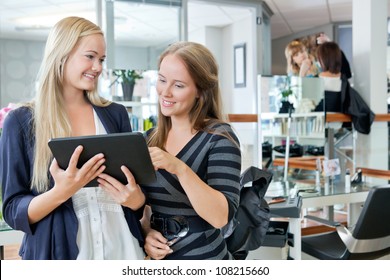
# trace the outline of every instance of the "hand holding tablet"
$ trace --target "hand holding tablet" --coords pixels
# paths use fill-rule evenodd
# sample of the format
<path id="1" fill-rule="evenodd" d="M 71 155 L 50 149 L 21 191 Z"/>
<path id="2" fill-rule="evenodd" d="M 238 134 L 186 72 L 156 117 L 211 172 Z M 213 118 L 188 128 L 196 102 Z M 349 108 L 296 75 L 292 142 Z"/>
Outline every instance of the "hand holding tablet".
<path id="1" fill-rule="evenodd" d="M 99 153 L 103 153 L 106 159 L 105 164 L 106 168 L 104 172 L 115 178 L 123 184 L 127 184 L 127 180 L 120 166 L 125 165 L 131 171 L 137 183 L 141 185 L 153 183 L 156 179 L 155 171 L 149 155 L 147 144 L 141 132 L 130 132 L 128 133 L 120 133 L 100 135 L 76 137 L 55 138 L 50 140 L 48 144 L 60 167 L 65 170 L 68 167 L 69 161 L 73 153 L 77 146 L 83 145 L 83 152 L 81 153 L 77 167 L 80 167 L 93 156 Z M 97 180 L 95 179 L 88 183 L 85 187 L 98 186 Z"/>

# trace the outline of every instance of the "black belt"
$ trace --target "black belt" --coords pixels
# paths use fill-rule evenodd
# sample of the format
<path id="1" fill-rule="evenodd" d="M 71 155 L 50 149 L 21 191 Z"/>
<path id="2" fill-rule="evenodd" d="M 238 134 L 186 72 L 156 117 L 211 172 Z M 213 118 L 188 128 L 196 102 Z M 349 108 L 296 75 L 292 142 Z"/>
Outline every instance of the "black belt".
<path id="1" fill-rule="evenodd" d="M 151 217 L 151 227 L 156 230 L 163 234 L 163 236 L 169 240 L 179 237 L 183 237 L 189 233 L 200 232 L 208 230 L 214 228 L 210 224 L 201 218 L 197 216 L 193 217 L 177 215 L 166 215 L 157 213 L 153 213 Z"/>

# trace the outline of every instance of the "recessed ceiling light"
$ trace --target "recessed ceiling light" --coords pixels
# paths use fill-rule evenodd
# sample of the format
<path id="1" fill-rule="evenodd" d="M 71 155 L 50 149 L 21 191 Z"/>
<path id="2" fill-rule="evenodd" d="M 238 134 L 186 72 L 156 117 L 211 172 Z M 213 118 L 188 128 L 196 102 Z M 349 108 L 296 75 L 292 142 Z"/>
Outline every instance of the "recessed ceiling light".
<path id="1" fill-rule="evenodd" d="M 92 21 L 92 22 L 96 22 L 96 13 L 92 12 L 75 12 L 73 13 L 63 13 L 47 15 L 35 16 L 20 17 L 13 20 L 16 26 L 16 30 L 24 30 L 49 29 L 53 26 L 60 20 L 67 17 L 72 16 L 77 16 L 85 18 Z"/>
<path id="2" fill-rule="evenodd" d="M 31 26 L 16 26 L 15 29 L 17 31 L 25 31 L 42 30 L 48 30 L 52 28 L 49 26 L 37 25 L 33 25 Z"/>

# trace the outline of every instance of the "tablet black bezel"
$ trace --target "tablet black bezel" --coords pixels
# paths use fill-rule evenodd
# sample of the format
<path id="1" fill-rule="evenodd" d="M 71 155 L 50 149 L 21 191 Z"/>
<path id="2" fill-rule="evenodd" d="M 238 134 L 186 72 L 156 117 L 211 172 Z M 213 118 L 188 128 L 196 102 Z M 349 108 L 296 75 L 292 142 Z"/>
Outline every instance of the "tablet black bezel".
<path id="1" fill-rule="evenodd" d="M 150 184 L 156 181 L 156 176 L 154 168 L 152 164 L 145 139 L 142 133 L 138 132 L 129 132 L 127 133 L 116 133 L 99 135 L 76 137 L 53 138 L 48 143 L 51 150 L 59 165 L 62 169 L 66 169 L 68 165 L 71 156 L 77 146 L 82 145 L 84 148 L 82 152 L 77 166 L 80 168 L 85 162 L 98 153 L 103 153 L 107 161 L 103 164 L 107 167 L 104 172 L 119 180 L 122 184 L 127 184 L 127 180 L 120 168 L 121 164 L 127 166 L 134 176 L 138 184 Z M 88 187 L 99 186 L 95 178 L 84 187 Z"/>

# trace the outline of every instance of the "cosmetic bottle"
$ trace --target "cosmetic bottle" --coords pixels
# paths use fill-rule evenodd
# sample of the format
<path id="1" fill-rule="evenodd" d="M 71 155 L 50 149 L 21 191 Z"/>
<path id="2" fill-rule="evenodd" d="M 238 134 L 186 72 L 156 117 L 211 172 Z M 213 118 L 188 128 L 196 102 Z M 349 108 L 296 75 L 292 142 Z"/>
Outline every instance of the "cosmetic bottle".
<path id="1" fill-rule="evenodd" d="M 351 190 L 351 185 L 350 170 L 348 169 L 346 170 L 345 181 L 345 192 L 349 193 Z"/>

